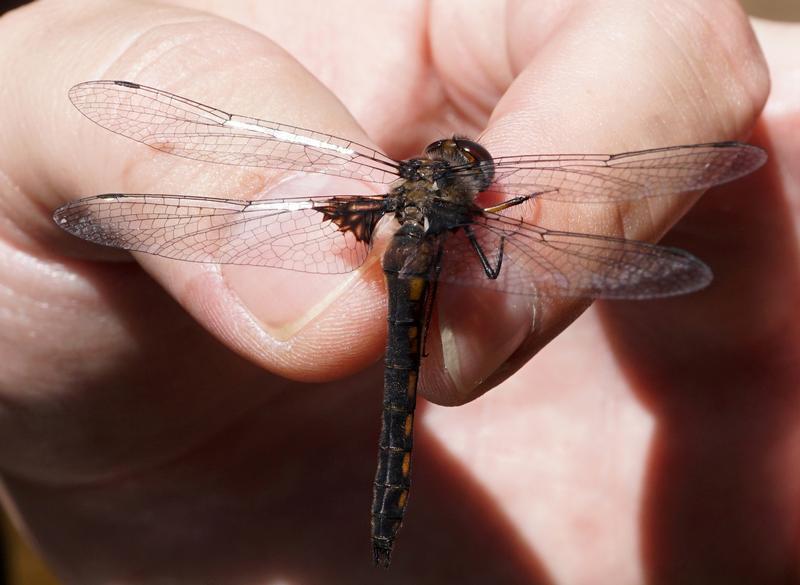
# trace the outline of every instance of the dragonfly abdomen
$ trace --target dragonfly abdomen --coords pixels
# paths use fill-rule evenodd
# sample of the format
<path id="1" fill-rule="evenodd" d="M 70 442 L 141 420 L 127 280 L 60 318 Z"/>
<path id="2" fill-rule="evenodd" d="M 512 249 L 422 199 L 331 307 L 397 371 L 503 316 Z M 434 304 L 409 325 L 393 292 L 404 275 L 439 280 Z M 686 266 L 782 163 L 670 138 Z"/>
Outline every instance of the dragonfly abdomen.
<path id="1" fill-rule="evenodd" d="M 381 433 L 379 442 L 378 463 L 374 484 L 372 514 L 372 533 L 374 560 L 377 565 L 388 567 L 395 537 L 401 526 L 409 495 L 413 436 L 413 420 L 424 330 L 429 303 L 429 274 L 432 262 L 431 245 L 426 239 L 422 227 L 415 223 L 406 223 L 395 235 L 383 259 L 388 292 L 388 331 L 384 373 L 384 391 Z"/>

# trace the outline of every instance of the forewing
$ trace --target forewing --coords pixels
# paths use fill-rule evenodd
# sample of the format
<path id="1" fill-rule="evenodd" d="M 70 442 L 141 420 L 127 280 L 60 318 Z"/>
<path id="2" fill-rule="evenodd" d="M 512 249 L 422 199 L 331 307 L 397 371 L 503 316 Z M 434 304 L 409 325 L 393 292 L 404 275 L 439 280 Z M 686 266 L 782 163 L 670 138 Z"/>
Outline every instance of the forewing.
<path id="1" fill-rule="evenodd" d="M 736 142 L 721 142 L 705 144 L 670 147 L 611 155 L 563 154 L 498 157 L 494 159 L 495 180 L 489 191 L 499 192 L 508 197 L 538 194 L 538 199 L 580 203 L 609 203 L 704 189 L 734 180 L 759 168 L 766 160 L 766 151 L 755 146 Z M 465 167 L 455 172 L 475 172 Z"/>
<path id="2" fill-rule="evenodd" d="M 82 199 L 67 204 L 56 210 L 53 217 L 59 226 L 76 236 L 95 243 L 184 261 L 272 267 L 311 273 L 342 273 L 351 271 L 363 263 L 369 251 L 372 229 L 384 212 L 383 196 L 360 196 L 277 199 L 246 201 L 187 196 L 109 194 Z"/>
<path id="3" fill-rule="evenodd" d="M 680 250 L 637 241 L 603 236 L 549 230 L 495 214 L 488 213 L 450 235 L 446 241 L 441 266 L 440 281 L 465 286 L 488 288 L 509 293 L 527 295 L 627 299 L 640 299 L 662 297 L 686 293 L 702 288 L 710 282 L 712 276 L 708 267 L 692 255 Z M 477 252 L 467 235 L 470 229 L 491 267 L 495 267 L 502 256 L 498 278 L 490 279 L 481 263 Z"/>
<path id="4" fill-rule="evenodd" d="M 90 81 L 70 88 L 69 97 L 76 108 L 92 121 L 109 130 L 165 152 L 190 159 L 222 164 L 315 172 L 378 183 L 389 183 L 397 178 L 397 162 L 378 151 L 349 140 L 311 130 L 233 114 L 160 90 L 125 81 Z"/>

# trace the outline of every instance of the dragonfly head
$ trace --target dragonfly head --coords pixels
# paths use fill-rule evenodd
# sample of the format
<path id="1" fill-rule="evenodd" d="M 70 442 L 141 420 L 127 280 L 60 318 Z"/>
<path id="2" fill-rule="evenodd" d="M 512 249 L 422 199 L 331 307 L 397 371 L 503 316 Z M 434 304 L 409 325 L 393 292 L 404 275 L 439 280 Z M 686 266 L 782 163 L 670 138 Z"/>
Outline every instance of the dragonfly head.
<path id="1" fill-rule="evenodd" d="M 456 137 L 436 141 L 427 146 L 424 152 L 425 156 L 433 160 L 441 160 L 448 163 L 454 180 L 462 181 L 469 180 L 479 192 L 489 187 L 494 179 L 494 165 L 492 156 L 482 145 L 466 138 L 456 136 Z"/>

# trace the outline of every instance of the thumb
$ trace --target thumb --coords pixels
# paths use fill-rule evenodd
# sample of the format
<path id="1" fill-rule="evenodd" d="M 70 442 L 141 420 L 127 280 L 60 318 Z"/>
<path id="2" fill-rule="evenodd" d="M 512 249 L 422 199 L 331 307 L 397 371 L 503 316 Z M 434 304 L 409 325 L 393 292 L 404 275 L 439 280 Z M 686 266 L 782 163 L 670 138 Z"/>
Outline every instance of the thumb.
<path id="1" fill-rule="evenodd" d="M 252 167 L 222 166 L 182 160 L 119 137 L 90 123 L 67 100 L 69 88 L 88 79 L 133 79 L 227 109 L 365 140 L 356 124 L 337 100 L 289 55 L 265 38 L 245 28 L 205 14 L 175 8 L 145 9 L 136 4 L 94 3 L 79 14 L 55 3 L 46 10 L 36 4 L 5 19 L 1 67 L 11 75 L 30 80 L 3 94 L 4 132 L 0 142 L 4 170 L 18 188 L 3 203 L 22 237 L 38 243 L 41 256 L 65 256 L 68 271 L 94 273 L 102 282 L 102 261 L 126 257 L 78 243 L 48 222 L 51 210 L 70 200 L 99 193 L 169 193 L 251 200 L 271 197 L 372 191 L 365 178 L 331 184 L 325 177 L 295 180 L 290 169 L 273 175 Z M 380 317 L 383 300 L 379 271 L 365 274 L 316 277 L 288 271 L 256 270 L 178 262 L 136 253 L 136 260 L 207 329 L 241 354 L 278 374 L 307 381 L 345 375 L 375 360 L 382 350 L 383 329 L 369 326 Z M 78 320 L 68 326 L 73 335 L 81 335 L 83 324 Z M 57 23 L 61 34 L 57 37 L 45 33 Z M 10 51 L 15 46 L 36 47 L 36 51 Z"/>

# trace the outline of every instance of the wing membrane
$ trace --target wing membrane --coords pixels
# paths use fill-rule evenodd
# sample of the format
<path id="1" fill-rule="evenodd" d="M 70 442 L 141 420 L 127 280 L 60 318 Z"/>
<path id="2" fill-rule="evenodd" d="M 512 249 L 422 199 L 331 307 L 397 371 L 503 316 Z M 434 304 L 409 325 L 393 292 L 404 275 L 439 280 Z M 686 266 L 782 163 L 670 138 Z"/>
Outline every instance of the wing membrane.
<path id="1" fill-rule="evenodd" d="M 691 254 L 678 249 L 618 238 L 550 230 L 494 214 L 488 214 L 466 227 L 472 230 L 490 265 L 496 266 L 502 250 L 502 262 L 497 279 L 487 277 L 478 255 L 465 230 L 461 228 L 447 238 L 442 259 L 440 281 L 466 286 L 488 288 L 513 294 L 628 299 L 656 298 L 686 293 L 703 288 L 711 281 L 711 270 Z"/>
<path id="2" fill-rule="evenodd" d="M 495 181 L 490 190 L 513 196 L 541 193 L 538 199 L 577 203 L 610 203 L 704 189 L 734 180 L 755 170 L 766 161 L 766 152 L 760 148 L 739 142 L 721 142 L 654 149 L 613 155 L 577 155 L 559 154 L 498 157 L 494 159 Z M 474 172 L 466 166 L 454 172 Z"/>
<path id="3" fill-rule="evenodd" d="M 233 114 L 160 90 L 124 81 L 90 81 L 72 87 L 68 95 L 76 108 L 88 118 L 102 127 L 162 151 L 190 159 L 222 164 L 315 172 L 378 183 L 389 183 L 397 178 L 397 162 L 376 150 L 342 138 L 298 127 Z"/>
<path id="4" fill-rule="evenodd" d="M 103 245 L 146 253 L 184 261 L 272 267 L 312 273 L 341 273 L 353 270 L 363 263 L 369 251 L 371 229 L 384 213 L 383 196 L 362 196 L 274 199 L 247 201 L 171 195 L 132 195 L 110 194 L 82 199 L 62 206 L 53 215 L 58 225 L 80 238 Z M 351 229 L 352 225 L 362 226 L 368 223 L 370 228 Z"/>

